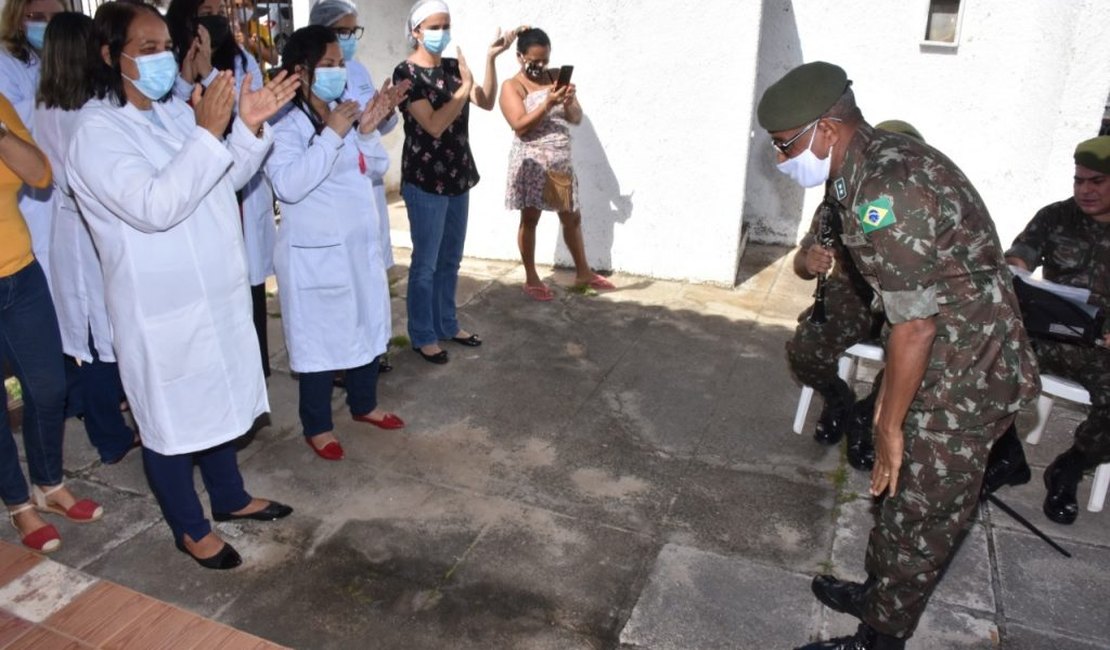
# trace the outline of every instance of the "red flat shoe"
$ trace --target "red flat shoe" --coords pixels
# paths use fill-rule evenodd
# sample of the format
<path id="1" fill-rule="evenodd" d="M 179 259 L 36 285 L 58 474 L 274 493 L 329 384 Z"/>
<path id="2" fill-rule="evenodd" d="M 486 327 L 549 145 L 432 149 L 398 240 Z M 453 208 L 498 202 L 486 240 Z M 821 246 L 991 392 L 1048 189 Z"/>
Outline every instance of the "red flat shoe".
<path id="1" fill-rule="evenodd" d="M 307 436 L 304 440 L 321 459 L 332 461 L 338 461 L 344 458 L 344 451 L 341 445 L 336 441 L 330 442 L 321 448 L 315 446 Z"/>
<path id="2" fill-rule="evenodd" d="M 43 513 L 49 513 L 63 516 L 70 521 L 78 523 L 89 523 L 99 520 L 103 515 L 104 509 L 97 503 L 89 499 L 82 499 L 77 501 L 68 509 L 49 501 L 50 496 L 62 488 L 64 484 L 59 484 L 48 489 L 44 490 L 39 486 L 32 486 L 32 501 L 36 510 Z"/>
<path id="3" fill-rule="evenodd" d="M 360 422 L 368 423 L 383 429 L 390 430 L 400 429 L 404 427 L 404 421 L 396 415 L 390 413 L 385 415 L 381 420 L 375 420 L 370 418 L 369 414 L 352 416 L 353 420 Z"/>
<path id="4" fill-rule="evenodd" d="M 33 508 L 32 504 L 26 504 L 8 513 L 12 525 L 21 536 L 21 542 L 24 546 L 41 553 L 49 553 L 58 549 L 61 544 L 61 539 L 57 530 L 52 524 L 48 524 L 24 535 L 15 522 L 15 515 Z"/>

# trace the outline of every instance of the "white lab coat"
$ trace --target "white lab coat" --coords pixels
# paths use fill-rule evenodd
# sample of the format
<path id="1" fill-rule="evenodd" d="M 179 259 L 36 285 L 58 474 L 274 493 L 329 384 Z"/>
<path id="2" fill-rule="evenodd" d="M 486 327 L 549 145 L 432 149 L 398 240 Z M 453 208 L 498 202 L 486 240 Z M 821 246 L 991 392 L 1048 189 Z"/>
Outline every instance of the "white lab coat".
<path id="1" fill-rule="evenodd" d="M 34 124 L 35 99 L 40 77 L 40 59 L 33 53 L 26 64 L 10 54 L 5 47 L 0 46 L 0 91 L 10 102 L 33 137 L 37 139 Z M 40 190 L 24 185 L 19 196 L 19 208 L 27 224 L 31 236 L 33 253 L 50 280 L 50 241 L 54 211 L 52 185 Z"/>
<path id="2" fill-rule="evenodd" d="M 327 127 L 318 137 L 307 115 L 293 106 L 274 125 L 274 147 L 265 165 L 283 214 L 275 254 L 283 327 L 292 370 L 299 372 L 314 372 L 362 367 L 387 350 L 391 327 L 389 288 L 379 240 L 378 214 L 371 176 L 389 162 L 378 156 L 379 133 L 360 135 L 353 127 L 343 139 Z"/>
<path id="3" fill-rule="evenodd" d="M 57 314 L 64 353 L 85 362 L 91 362 L 93 358 L 89 343 L 90 330 L 99 359 L 106 362 L 115 362 L 111 340 L 112 334 L 105 300 L 103 279 L 99 260 L 88 228 L 81 215 L 66 180 L 64 163 L 68 148 L 76 129 L 79 112 L 39 106 L 34 113 L 36 142 L 50 160 L 53 171 L 54 193 L 53 233 L 50 240 L 51 264 L 50 268 L 51 290 Z"/>
<path id="4" fill-rule="evenodd" d="M 379 235 L 385 268 L 389 270 L 394 264 L 388 210 L 384 181 L 384 177 L 389 167 L 389 157 L 379 139 L 378 150 L 374 153 L 386 161 L 386 166 L 372 176 L 375 197 L 377 201 Z M 347 83 L 342 100 L 356 100 L 363 110 L 378 92 L 367 68 L 355 60 L 345 61 L 348 77 Z M 384 135 L 392 131 L 399 122 L 399 114 L 394 110 L 378 129 L 379 135 Z"/>
<path id="5" fill-rule="evenodd" d="M 270 183 L 263 173 L 259 172 L 241 189 L 242 203 L 242 225 L 247 255 L 250 284 L 254 286 L 263 284 L 268 276 L 273 275 L 273 253 L 276 237 L 274 198 Z M 238 56 L 234 60 L 235 100 L 237 104 L 242 82 L 246 73 L 251 73 L 251 90 L 259 90 L 263 85 L 263 77 L 258 63 L 248 51 L 239 48 L 246 58 L 246 67 Z M 175 79 L 174 94 L 185 102 L 189 100 L 193 86 L 179 76 Z M 213 81 L 219 71 L 214 69 L 201 83 L 206 87 Z"/>
<path id="6" fill-rule="evenodd" d="M 238 118 L 225 144 L 197 125 L 191 107 L 176 99 L 154 104 L 153 118 L 129 104 L 120 107 L 109 101 L 94 100 L 82 109 L 66 163 L 66 175 L 99 252 L 120 375 L 146 446 L 165 456 L 207 449 L 241 436 L 268 407 L 257 339 L 254 331 L 246 259 L 235 192 L 255 174 L 273 141 L 268 127 L 256 138 Z"/>

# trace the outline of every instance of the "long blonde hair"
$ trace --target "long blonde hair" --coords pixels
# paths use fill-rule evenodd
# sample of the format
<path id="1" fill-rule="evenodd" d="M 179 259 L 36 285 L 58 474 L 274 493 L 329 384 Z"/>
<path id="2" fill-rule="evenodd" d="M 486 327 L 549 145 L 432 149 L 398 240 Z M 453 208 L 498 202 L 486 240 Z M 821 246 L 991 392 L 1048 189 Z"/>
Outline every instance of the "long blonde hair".
<path id="1" fill-rule="evenodd" d="M 27 5 L 34 0 L 7 0 L 0 15 L 0 41 L 5 49 L 13 56 L 24 63 L 28 63 L 31 59 L 32 49 L 26 37 L 23 23 Z M 64 10 L 69 10 L 69 0 L 57 0 Z"/>

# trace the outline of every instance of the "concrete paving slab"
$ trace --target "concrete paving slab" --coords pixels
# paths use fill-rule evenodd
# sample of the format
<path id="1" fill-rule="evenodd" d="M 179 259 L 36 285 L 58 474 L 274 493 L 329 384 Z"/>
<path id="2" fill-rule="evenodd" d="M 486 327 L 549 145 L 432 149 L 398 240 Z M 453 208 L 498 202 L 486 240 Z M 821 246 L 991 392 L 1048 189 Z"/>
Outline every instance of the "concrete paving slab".
<path id="1" fill-rule="evenodd" d="M 1110 639 L 1110 619 L 1105 614 L 1104 604 L 1110 599 L 1110 582 L 1106 578 L 1110 570 L 1110 558 L 1105 547 L 1074 543 L 1067 546 L 1073 557 L 1068 560 L 1031 535 L 1000 529 L 995 531 L 1003 611 L 1007 618 L 1036 629 L 1085 638 Z"/>
<path id="2" fill-rule="evenodd" d="M 1008 650 L 1043 650 L 1047 648 L 1054 650 L 1103 650 L 1107 647 L 1104 641 L 1079 639 L 1030 628 L 1025 626 L 1011 623 L 1007 627 L 1003 645 Z"/>
<path id="3" fill-rule="evenodd" d="M 809 607 L 799 604 L 799 593 L 808 592 L 808 577 L 793 572 L 752 562 L 742 558 L 728 557 L 681 545 L 668 544 L 661 550 L 639 600 L 620 636 L 622 647 L 661 650 L 760 648 L 791 648 L 803 642 L 812 625 Z"/>
<path id="4" fill-rule="evenodd" d="M 78 479 L 72 479 L 66 482 L 72 492 L 81 498 L 89 498 L 101 504 L 104 509 L 104 515 L 99 521 L 83 524 L 71 522 L 62 517 L 51 516 L 46 520 L 56 526 L 63 541 L 62 547 L 50 558 L 76 568 L 83 568 L 118 546 L 125 544 L 148 528 L 160 523 L 161 515 L 153 496 L 134 495 L 100 484 Z"/>

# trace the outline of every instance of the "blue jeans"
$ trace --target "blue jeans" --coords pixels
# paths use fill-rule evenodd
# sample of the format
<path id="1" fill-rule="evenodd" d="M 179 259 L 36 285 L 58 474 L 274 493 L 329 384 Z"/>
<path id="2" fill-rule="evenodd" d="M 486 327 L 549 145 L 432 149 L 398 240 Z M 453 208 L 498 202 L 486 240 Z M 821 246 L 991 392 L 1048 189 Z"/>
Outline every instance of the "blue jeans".
<path id="1" fill-rule="evenodd" d="M 305 436 L 310 437 L 333 430 L 331 399 L 335 371 L 299 373 L 299 412 Z M 365 415 L 376 409 L 376 388 L 379 366 L 379 358 L 375 358 L 370 364 L 346 370 L 345 379 L 348 406 L 352 415 Z"/>
<path id="2" fill-rule="evenodd" d="M 407 208 L 412 242 L 412 252 L 408 281 L 407 300 L 408 333 L 413 347 L 419 347 L 456 336 L 460 330 L 456 314 L 455 296 L 467 227 L 469 192 L 453 197 L 426 192 L 406 182 L 402 187 L 402 194 Z"/>
<path id="3" fill-rule="evenodd" d="M 134 432 L 128 427 L 120 410 L 120 402 L 123 392 L 117 363 L 101 361 L 90 332 L 89 345 L 94 361 L 83 363 L 77 368 L 81 399 L 84 411 L 84 425 L 90 441 L 97 450 L 102 461 L 109 463 L 118 461 L 130 449 L 134 439 Z"/>
<path id="4" fill-rule="evenodd" d="M 208 494 L 212 512 L 226 514 L 245 508 L 252 498 L 246 491 L 237 462 L 235 442 L 232 441 L 204 451 L 175 455 L 163 455 L 144 447 L 143 456 L 145 473 L 166 521 L 173 533 L 175 541 L 181 542 L 185 533 L 194 541 L 198 541 L 212 531 L 205 515 L 194 487 L 193 474 L 194 464 L 200 468 L 202 479 Z"/>
<path id="5" fill-rule="evenodd" d="M 57 318 L 44 273 L 36 260 L 14 274 L 0 278 L 0 366 L 7 363 L 22 384 L 24 444 L 31 482 L 40 486 L 52 486 L 62 482 L 62 447 L 66 385 L 63 354 Z M 6 505 L 17 505 L 27 502 L 30 497 L 25 477 L 20 467 L 17 448 L 8 421 L 6 394 L 0 397 L 0 496 Z"/>

